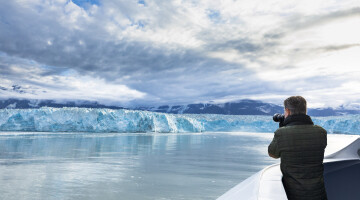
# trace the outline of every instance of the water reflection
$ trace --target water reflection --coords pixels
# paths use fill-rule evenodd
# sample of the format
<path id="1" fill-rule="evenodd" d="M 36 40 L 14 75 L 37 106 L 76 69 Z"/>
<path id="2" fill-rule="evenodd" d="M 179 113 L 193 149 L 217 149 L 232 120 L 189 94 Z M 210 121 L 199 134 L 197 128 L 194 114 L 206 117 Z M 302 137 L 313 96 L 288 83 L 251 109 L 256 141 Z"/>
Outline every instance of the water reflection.
<path id="1" fill-rule="evenodd" d="M 268 158 L 266 148 L 271 139 L 271 135 L 262 136 L 258 133 L 243 135 L 233 135 L 218 133 L 193 134 L 63 134 L 43 133 L 39 134 L 19 133 L 0 133 L 0 199 L 214 199 L 236 184 L 264 167 L 277 161 Z"/>

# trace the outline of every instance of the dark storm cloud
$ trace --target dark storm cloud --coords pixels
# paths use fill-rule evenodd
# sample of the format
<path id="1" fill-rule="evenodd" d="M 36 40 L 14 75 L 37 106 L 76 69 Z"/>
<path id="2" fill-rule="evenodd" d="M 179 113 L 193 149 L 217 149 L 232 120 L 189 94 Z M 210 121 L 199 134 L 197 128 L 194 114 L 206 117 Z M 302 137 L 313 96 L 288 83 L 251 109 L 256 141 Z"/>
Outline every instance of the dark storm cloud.
<path id="1" fill-rule="evenodd" d="M 230 40 L 220 43 L 211 43 L 211 41 L 207 47 L 207 49 L 215 51 L 220 51 L 222 50 L 231 48 L 236 50 L 240 53 L 255 52 L 259 52 L 261 51 L 269 45 L 270 44 L 251 42 L 251 38 L 239 38 L 241 39 L 236 39 Z"/>
<path id="2" fill-rule="evenodd" d="M 281 39 L 287 35 L 292 32 L 319 26 L 333 21 L 345 18 L 352 17 L 360 17 L 360 7 L 354 7 L 352 8 L 343 10 L 331 11 L 324 14 L 316 14 L 304 15 L 300 13 L 289 16 L 286 22 L 279 28 L 268 33 L 264 34 L 264 39 L 277 40 Z"/>
<path id="3" fill-rule="evenodd" d="M 343 50 L 355 47 L 359 47 L 360 45 L 360 44 L 346 44 L 344 45 L 332 45 L 323 47 L 319 47 L 318 50 L 325 51 L 325 52 L 336 51 Z"/>
<path id="4" fill-rule="evenodd" d="M 294 16 L 289 22 L 289 26 L 294 28 L 292 29 L 300 29 L 309 28 L 314 26 L 318 26 L 329 22 L 335 20 L 348 17 L 360 16 L 360 7 L 354 7 L 356 8 L 352 8 L 344 10 L 330 12 L 326 14 L 319 15 L 301 16 Z"/>

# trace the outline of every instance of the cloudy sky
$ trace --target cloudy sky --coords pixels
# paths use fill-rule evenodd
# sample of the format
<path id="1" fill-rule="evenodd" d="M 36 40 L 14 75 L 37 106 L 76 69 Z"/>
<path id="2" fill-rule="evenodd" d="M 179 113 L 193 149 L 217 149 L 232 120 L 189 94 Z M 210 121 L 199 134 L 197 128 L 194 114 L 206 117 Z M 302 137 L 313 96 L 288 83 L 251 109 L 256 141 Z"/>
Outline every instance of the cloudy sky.
<path id="1" fill-rule="evenodd" d="M 308 99 L 309 107 L 346 106 L 360 106 L 360 5 L 358 0 L 256 0 L 248 1 L 224 0 L 220 1 L 206 0 L 197 1 L 189 0 L 72 0 L 0 0 L 0 98 L 54 99 L 59 100 L 92 100 L 107 104 L 132 105 L 179 104 L 201 102 L 223 102 L 241 99 L 254 99 L 281 104 L 283 99 L 291 95 L 302 95 Z"/>

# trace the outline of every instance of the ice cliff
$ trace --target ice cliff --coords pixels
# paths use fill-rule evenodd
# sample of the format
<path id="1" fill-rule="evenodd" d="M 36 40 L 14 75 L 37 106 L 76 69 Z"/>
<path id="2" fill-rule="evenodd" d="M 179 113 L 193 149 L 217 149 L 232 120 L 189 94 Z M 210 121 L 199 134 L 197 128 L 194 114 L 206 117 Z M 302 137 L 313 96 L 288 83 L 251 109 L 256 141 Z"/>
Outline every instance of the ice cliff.
<path id="1" fill-rule="evenodd" d="M 121 109 L 117 110 L 109 109 L 79 108 L 40 108 L 38 109 L 0 109 L 0 131 L 34 131 L 57 132 L 157 132 L 166 133 L 171 132 L 175 133 L 188 132 L 200 132 L 233 131 L 256 132 L 274 132 L 277 128 L 278 124 L 272 121 L 272 116 L 236 115 L 195 114 L 170 114 L 145 111 L 138 111 Z M 321 125 L 330 133 L 356 134 L 360 134 L 360 115 L 346 115 L 348 116 L 322 117 L 313 118 L 315 124 Z"/>

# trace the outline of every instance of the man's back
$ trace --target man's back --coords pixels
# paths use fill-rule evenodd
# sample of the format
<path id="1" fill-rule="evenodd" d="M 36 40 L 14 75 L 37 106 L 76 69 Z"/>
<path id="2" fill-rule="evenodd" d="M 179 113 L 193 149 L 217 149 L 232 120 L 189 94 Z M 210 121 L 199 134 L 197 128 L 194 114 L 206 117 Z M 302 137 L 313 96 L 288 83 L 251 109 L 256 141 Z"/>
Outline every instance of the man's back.
<path id="1" fill-rule="evenodd" d="M 281 170 L 283 174 L 283 182 L 285 190 L 289 199 L 327 199 L 325 189 L 323 175 L 323 166 L 324 150 L 327 144 L 327 134 L 325 130 L 319 126 L 313 125 L 309 116 L 306 115 L 288 116 L 286 127 L 280 128 L 275 132 L 274 139 L 269 146 L 269 153 L 275 156 L 281 158 Z M 305 121 L 298 120 L 306 117 Z"/>

